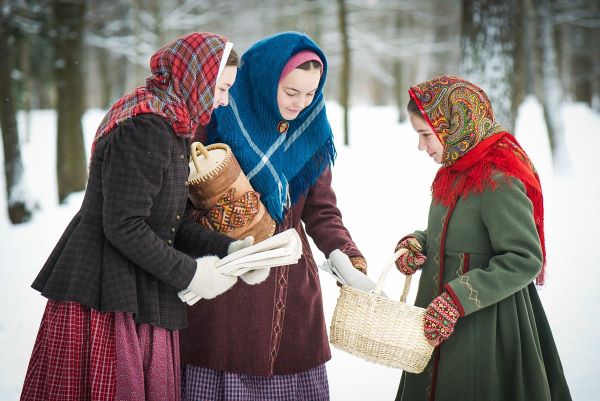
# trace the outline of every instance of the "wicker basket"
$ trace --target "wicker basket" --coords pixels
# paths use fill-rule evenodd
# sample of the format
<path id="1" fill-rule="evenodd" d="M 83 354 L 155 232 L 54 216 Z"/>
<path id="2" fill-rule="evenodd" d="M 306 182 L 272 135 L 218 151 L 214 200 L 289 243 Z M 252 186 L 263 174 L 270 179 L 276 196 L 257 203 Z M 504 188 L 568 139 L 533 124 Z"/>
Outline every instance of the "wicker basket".
<path id="1" fill-rule="evenodd" d="M 423 324 L 425 309 L 406 304 L 406 299 L 410 286 L 411 276 L 406 276 L 404 289 L 399 301 L 395 301 L 385 297 L 381 293 L 387 275 L 397 258 L 407 250 L 402 249 L 396 252 L 381 274 L 376 287 L 373 291 L 366 292 L 347 286 L 342 287 L 335 309 L 330 329 L 330 342 L 337 348 L 362 358 L 368 361 L 394 368 L 399 368 L 411 373 L 419 373 L 423 371 L 429 362 L 433 348 L 426 340 L 423 331 Z"/>

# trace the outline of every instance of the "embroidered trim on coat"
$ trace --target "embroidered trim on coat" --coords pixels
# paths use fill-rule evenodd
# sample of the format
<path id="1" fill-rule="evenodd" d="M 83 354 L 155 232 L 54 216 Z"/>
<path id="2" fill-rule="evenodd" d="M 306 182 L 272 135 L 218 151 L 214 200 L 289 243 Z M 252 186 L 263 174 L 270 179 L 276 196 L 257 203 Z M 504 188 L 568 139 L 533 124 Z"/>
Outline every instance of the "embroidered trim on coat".
<path id="1" fill-rule="evenodd" d="M 478 297 L 478 291 L 474 289 L 470 283 L 469 282 L 470 278 L 466 275 L 462 275 L 460 278 L 459 282 L 464 285 L 468 288 L 470 292 L 469 297 L 470 300 L 474 301 L 476 305 L 478 308 L 482 308 L 482 305 Z"/>
<path id="2" fill-rule="evenodd" d="M 458 254 L 459 258 L 458 268 L 456 271 L 457 277 L 459 277 L 463 275 L 464 274 L 463 271 L 464 266 L 465 254 L 464 253 L 460 253 Z"/>
<path id="3" fill-rule="evenodd" d="M 289 265 L 277 267 L 277 275 L 275 289 L 275 299 L 273 313 L 273 324 L 271 336 L 271 343 L 270 356 L 271 370 L 272 372 L 276 360 L 280 345 L 283 328 L 286 305 L 286 301 Z"/>
<path id="4" fill-rule="evenodd" d="M 469 271 L 469 268 L 470 254 L 465 252 L 466 253 L 459 253 L 459 259 L 460 259 L 459 263 L 459 267 L 457 271 L 456 270 L 457 277 L 459 277 L 465 274 Z"/>
<path id="5" fill-rule="evenodd" d="M 433 295 L 432 299 L 438 295 L 437 290 L 439 286 L 440 276 L 439 277 L 440 256 L 440 252 L 439 252 L 442 233 L 444 232 L 441 230 L 435 238 L 436 243 L 434 249 L 436 249 L 436 253 L 434 257 L 434 261 L 438 267 L 434 275 L 433 276 L 433 280 L 435 285 L 432 296 Z M 441 219 L 441 226 L 444 227 L 445 221 L 447 216 L 445 214 Z"/>

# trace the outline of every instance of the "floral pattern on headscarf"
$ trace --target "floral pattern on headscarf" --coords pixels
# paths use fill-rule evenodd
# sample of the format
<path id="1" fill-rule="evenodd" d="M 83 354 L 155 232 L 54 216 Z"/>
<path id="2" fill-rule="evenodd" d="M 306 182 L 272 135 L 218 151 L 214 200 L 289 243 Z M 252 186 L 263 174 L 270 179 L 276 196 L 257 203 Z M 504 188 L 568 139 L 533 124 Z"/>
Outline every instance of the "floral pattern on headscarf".
<path id="1" fill-rule="evenodd" d="M 483 140 L 494 134 L 507 130 L 496 122 L 489 98 L 481 88 L 461 78 L 450 76 L 441 76 L 411 87 L 409 93 L 419 107 L 424 117 L 444 146 L 442 163 L 445 167 L 452 164 Z"/>
<path id="2" fill-rule="evenodd" d="M 500 125 L 495 120 L 490 100 L 483 90 L 476 85 L 461 78 L 450 76 L 441 76 L 413 86 L 409 89 L 409 94 L 418 106 L 425 120 L 437 135 L 444 147 L 442 162 L 443 166 L 439 169 L 432 184 L 432 198 L 446 206 L 451 211 L 459 198 L 466 198 L 472 193 L 480 193 L 486 188 L 495 189 L 498 184 L 495 174 L 501 172 L 506 181 L 510 176 L 519 179 L 525 186 L 527 195 L 533 205 L 533 217 L 540 240 L 543 256 L 543 264 L 536 280 L 537 284 L 544 284 L 546 261 L 543 196 L 539 177 L 533 163 L 515 138 Z"/>
<path id="3" fill-rule="evenodd" d="M 146 84 L 137 88 L 117 101 L 106 114 L 97 131 L 94 140 L 94 145 L 99 138 L 110 131 L 123 121 L 140 114 L 152 113 L 163 117 L 173 129 L 176 135 L 191 136 L 200 125 L 206 125 L 211 117 L 218 70 L 227 40 L 226 38 L 210 33 L 194 32 L 181 37 L 161 48 L 151 57 L 150 64 L 151 74 L 146 80 Z"/>

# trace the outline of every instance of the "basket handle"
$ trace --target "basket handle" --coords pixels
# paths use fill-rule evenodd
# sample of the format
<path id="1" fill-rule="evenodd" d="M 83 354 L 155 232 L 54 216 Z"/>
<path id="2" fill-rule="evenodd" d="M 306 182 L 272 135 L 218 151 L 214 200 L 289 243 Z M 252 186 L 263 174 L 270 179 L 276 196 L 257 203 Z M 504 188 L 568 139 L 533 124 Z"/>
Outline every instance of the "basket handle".
<path id="1" fill-rule="evenodd" d="M 200 173 L 201 168 L 200 167 L 197 154 L 198 150 L 199 150 L 202 155 L 203 155 L 205 159 L 209 159 L 209 153 L 201 142 L 193 142 L 190 147 L 191 154 L 192 160 L 197 172 Z"/>
<path id="2" fill-rule="evenodd" d="M 394 253 L 394 254 L 388 261 L 377 282 L 374 292 L 378 294 L 382 292 L 387 276 L 390 270 L 395 264 L 396 260 L 402 255 L 409 251 L 407 250 L 409 249 L 403 248 Z M 400 298 L 400 302 L 405 302 L 409 291 L 412 278 L 412 275 L 405 275 L 405 281 L 403 291 Z"/>

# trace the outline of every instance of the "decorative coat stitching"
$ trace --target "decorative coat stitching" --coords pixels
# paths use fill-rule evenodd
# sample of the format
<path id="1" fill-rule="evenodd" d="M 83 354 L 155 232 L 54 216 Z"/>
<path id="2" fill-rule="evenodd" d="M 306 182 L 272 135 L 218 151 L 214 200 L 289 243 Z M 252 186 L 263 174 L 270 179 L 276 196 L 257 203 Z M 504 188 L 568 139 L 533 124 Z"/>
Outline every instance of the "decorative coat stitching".
<path id="1" fill-rule="evenodd" d="M 458 269 L 456 271 L 457 277 L 461 277 L 464 273 L 463 274 L 464 270 L 465 255 L 464 253 L 458 253 L 459 259 Z"/>
<path id="2" fill-rule="evenodd" d="M 439 282 L 440 278 L 439 276 L 440 256 L 439 249 L 440 247 L 441 237 L 443 230 L 441 230 L 435 238 L 436 243 L 435 246 L 436 252 L 434 257 L 434 261 L 438 267 L 435 274 L 434 273 L 433 278 L 435 285 L 433 292 L 433 299 L 438 295 L 436 290 L 439 286 Z M 445 214 L 441 219 L 441 226 L 444 227 L 445 222 L 446 218 Z"/>
<path id="3" fill-rule="evenodd" d="M 478 297 L 478 291 L 474 289 L 470 283 L 469 282 L 470 279 L 468 275 L 462 275 L 459 280 L 461 284 L 465 285 L 469 290 L 470 291 L 469 298 L 470 300 L 474 301 L 476 305 L 478 308 L 482 308 L 482 305 Z"/>

